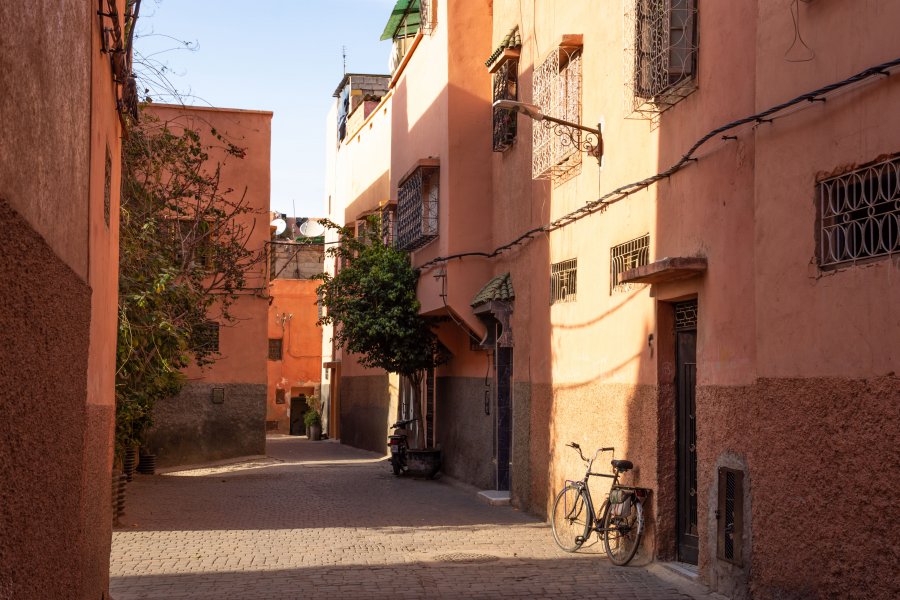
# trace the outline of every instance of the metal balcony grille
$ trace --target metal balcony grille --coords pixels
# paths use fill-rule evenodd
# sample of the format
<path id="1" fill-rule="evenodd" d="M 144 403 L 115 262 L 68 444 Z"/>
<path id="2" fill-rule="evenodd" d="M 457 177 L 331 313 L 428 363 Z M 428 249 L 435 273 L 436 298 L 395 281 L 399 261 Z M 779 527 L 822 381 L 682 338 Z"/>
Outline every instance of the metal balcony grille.
<path id="1" fill-rule="evenodd" d="M 197 348 L 208 352 L 219 352 L 220 344 L 219 335 L 220 331 L 220 327 L 219 323 L 212 321 L 208 321 L 200 326 L 195 333 L 196 344 Z"/>
<path id="2" fill-rule="evenodd" d="M 398 191 L 397 218 L 397 249 L 410 252 L 422 247 L 438 236 L 439 166 L 420 166 L 405 180 L 400 185 Z"/>
<path id="3" fill-rule="evenodd" d="M 382 207 L 381 214 L 381 235 L 382 241 L 385 246 L 391 246 L 395 245 L 397 227 L 396 210 L 396 204 L 389 204 Z"/>
<path id="4" fill-rule="evenodd" d="M 649 264 L 649 233 L 645 235 L 615 246 L 610 249 L 610 293 L 626 291 L 633 289 L 639 284 L 618 284 L 618 275 L 627 270 Z"/>
<path id="5" fill-rule="evenodd" d="M 563 302 L 573 302 L 576 300 L 577 282 L 577 258 L 551 264 L 550 292 L 550 301 L 551 305 Z"/>
<path id="6" fill-rule="evenodd" d="M 900 251 L 900 155 L 896 155 L 890 159 L 863 167 L 841 175 L 823 180 L 818 183 L 818 242 L 817 256 L 819 267 L 824 269 L 837 267 L 858 261 L 887 256 Z"/>
<path id="7" fill-rule="evenodd" d="M 507 109 L 493 108 L 493 151 L 501 152 L 511 147 L 516 138 L 517 126 L 517 112 Z M 517 89 L 518 61 L 513 58 L 504 62 L 493 75 L 493 102 L 504 99 L 513 100 L 518 100 Z"/>
<path id="8" fill-rule="evenodd" d="M 581 123 L 581 49 L 561 47 L 551 52 L 548 58 L 533 73 L 533 102 L 540 106 L 544 114 L 575 123 Z M 580 144 L 581 131 L 570 128 L 572 135 L 559 135 L 556 130 L 559 126 L 545 120 L 533 125 L 533 153 L 532 176 L 536 179 L 564 180 L 577 173 L 582 161 Z"/>
<path id="9" fill-rule="evenodd" d="M 633 32 L 633 38 L 626 35 L 629 45 L 626 49 L 625 80 L 629 87 L 626 99 L 630 110 L 635 116 L 652 119 L 686 97 L 696 89 L 697 43 L 697 9 L 696 0 L 630 0 L 625 27 L 626 32 Z"/>

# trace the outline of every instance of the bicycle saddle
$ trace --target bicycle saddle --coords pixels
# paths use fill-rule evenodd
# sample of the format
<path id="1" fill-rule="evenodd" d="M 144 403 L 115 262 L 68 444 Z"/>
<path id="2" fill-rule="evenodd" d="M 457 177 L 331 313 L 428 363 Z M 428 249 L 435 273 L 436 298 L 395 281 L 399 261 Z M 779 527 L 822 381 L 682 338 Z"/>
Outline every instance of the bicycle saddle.
<path id="1" fill-rule="evenodd" d="M 626 460 L 612 460 L 611 464 L 613 468 L 621 472 L 625 472 L 629 470 L 633 469 L 633 462 Z"/>

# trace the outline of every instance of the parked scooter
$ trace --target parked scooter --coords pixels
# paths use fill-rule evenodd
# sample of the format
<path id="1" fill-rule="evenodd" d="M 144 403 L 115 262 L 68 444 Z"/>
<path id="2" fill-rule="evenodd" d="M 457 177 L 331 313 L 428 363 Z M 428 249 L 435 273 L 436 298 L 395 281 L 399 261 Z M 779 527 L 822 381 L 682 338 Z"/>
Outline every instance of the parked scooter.
<path id="1" fill-rule="evenodd" d="M 407 452 L 409 449 L 408 437 L 406 433 L 406 426 L 417 420 L 417 418 L 395 422 L 391 427 L 395 430 L 393 435 L 389 435 L 388 444 L 391 454 L 391 465 L 395 476 L 399 476 L 407 471 Z"/>

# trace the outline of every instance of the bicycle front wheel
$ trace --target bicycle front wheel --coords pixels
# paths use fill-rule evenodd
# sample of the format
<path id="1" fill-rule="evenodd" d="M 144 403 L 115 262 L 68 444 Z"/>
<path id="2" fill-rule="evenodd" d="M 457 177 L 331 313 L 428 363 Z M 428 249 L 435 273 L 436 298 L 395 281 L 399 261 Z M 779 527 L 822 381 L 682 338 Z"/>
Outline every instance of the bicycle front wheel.
<path id="1" fill-rule="evenodd" d="M 577 486 L 569 484 L 557 496 L 554 503 L 551 521 L 551 527 L 556 544 L 563 550 L 567 552 L 573 552 L 579 549 L 588 537 L 591 524 L 591 517 L 588 502 L 583 490 Z"/>
<path id="2" fill-rule="evenodd" d="M 603 526 L 603 537 L 605 549 L 610 560 L 615 565 L 624 566 L 632 560 L 639 546 L 642 534 L 643 524 L 642 506 L 637 497 L 631 496 L 627 502 L 626 510 L 621 515 L 615 515 L 614 504 L 607 504 L 602 518 Z"/>

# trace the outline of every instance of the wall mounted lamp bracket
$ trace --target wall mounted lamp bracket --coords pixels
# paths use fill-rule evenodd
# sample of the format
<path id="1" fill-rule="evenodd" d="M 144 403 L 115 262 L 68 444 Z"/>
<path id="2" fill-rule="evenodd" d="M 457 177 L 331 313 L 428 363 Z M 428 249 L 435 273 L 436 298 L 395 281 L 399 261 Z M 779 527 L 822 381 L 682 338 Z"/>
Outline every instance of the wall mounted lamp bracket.
<path id="1" fill-rule="evenodd" d="M 553 130 L 555 134 L 563 139 L 565 143 L 579 148 L 597 159 L 598 165 L 601 164 L 603 153 L 603 138 L 599 123 L 597 128 L 592 128 L 554 117 L 543 114 L 539 106 L 527 103 L 512 100 L 502 99 L 493 103 L 494 108 L 506 109 L 521 113 L 536 121 L 541 121 L 544 127 Z M 576 134 L 574 130 L 581 132 Z"/>

